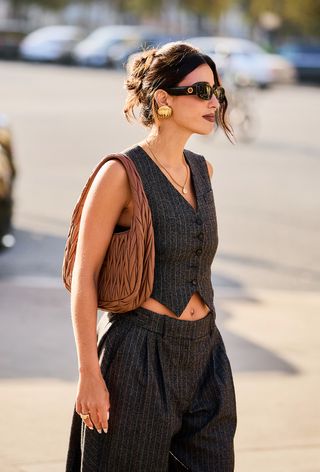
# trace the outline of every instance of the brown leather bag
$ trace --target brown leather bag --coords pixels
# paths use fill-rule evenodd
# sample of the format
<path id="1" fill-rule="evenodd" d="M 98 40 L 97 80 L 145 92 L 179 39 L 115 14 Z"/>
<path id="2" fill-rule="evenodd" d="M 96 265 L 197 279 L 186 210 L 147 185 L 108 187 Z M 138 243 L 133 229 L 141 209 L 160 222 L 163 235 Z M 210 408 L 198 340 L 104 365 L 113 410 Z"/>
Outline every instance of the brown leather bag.
<path id="1" fill-rule="evenodd" d="M 65 287 L 71 292 L 72 273 L 75 259 L 81 215 L 86 196 L 97 173 L 103 164 L 112 158 L 120 161 L 126 169 L 130 183 L 134 207 L 131 227 L 127 231 L 113 233 L 99 274 L 97 291 L 98 307 L 103 310 L 119 313 L 129 311 L 138 307 L 150 296 L 153 287 L 155 255 L 154 237 L 151 212 L 141 179 L 132 160 L 124 154 L 111 154 L 102 159 L 93 171 L 84 187 L 73 211 L 71 222 L 67 238 L 62 269 L 62 275 Z"/>

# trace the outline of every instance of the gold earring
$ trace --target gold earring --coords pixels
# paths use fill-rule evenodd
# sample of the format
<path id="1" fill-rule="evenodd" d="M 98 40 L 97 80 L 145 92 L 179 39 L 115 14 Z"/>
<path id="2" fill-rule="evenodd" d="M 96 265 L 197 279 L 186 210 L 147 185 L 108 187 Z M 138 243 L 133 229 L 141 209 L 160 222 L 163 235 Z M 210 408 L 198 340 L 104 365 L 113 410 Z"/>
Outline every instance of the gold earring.
<path id="1" fill-rule="evenodd" d="M 165 105 L 158 107 L 157 114 L 158 114 L 160 118 L 168 118 L 172 116 L 173 111 L 171 107 L 166 105 Z"/>

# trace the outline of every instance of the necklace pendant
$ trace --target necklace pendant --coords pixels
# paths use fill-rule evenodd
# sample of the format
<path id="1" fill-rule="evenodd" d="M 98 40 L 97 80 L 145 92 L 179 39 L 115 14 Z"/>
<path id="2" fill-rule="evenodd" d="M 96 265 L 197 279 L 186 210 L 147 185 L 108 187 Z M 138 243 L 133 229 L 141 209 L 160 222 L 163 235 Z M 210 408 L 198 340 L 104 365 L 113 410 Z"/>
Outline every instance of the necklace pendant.
<path id="1" fill-rule="evenodd" d="M 187 189 L 185 188 L 183 188 L 182 191 L 184 194 L 187 194 Z"/>

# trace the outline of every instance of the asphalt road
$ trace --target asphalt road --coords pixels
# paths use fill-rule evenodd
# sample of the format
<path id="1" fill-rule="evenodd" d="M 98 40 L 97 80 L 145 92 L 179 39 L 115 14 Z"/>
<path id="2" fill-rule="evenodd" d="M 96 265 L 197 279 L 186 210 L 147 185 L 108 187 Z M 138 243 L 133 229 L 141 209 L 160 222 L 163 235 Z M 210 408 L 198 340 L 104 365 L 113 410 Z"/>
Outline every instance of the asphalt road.
<path id="1" fill-rule="evenodd" d="M 60 277 L 64 246 L 72 209 L 91 170 L 104 155 L 124 149 L 142 138 L 146 131 L 142 126 L 128 124 L 121 113 L 125 96 L 123 74 L 111 71 L 0 62 L 0 112 L 7 113 L 11 120 L 18 174 L 15 196 L 16 203 L 14 221 L 16 246 L 0 255 L 0 323 L 2 338 L 0 345 L 0 399 L 6 417 L 0 426 L 0 460 L 6 472 L 61 471 L 77 377 L 76 357 L 70 320 L 69 299 Z M 239 394 L 239 412 L 248 415 L 239 430 L 239 472 L 315 471 L 313 445 L 319 445 L 319 434 L 314 424 L 305 427 L 307 443 L 301 466 L 295 456 L 279 456 L 280 452 L 303 445 L 304 437 L 299 436 L 301 428 L 291 440 L 265 461 L 269 468 L 264 469 L 259 448 L 263 448 L 263 437 L 272 454 L 277 448 L 272 441 L 276 434 L 284 434 L 283 424 L 290 424 L 294 416 L 290 409 L 283 414 L 288 421 L 277 422 L 256 440 L 254 434 L 260 434 L 259 424 L 271 417 L 261 418 L 261 405 L 256 406 L 256 416 L 248 414 L 247 403 L 253 405 L 258 396 L 252 392 L 258 378 L 262 396 L 268 389 L 282 388 L 293 393 L 301 387 L 299 375 L 319 352 L 310 341 L 319 310 L 320 260 L 319 242 L 320 218 L 320 150 L 318 124 L 320 93 L 318 88 L 303 86 L 283 86 L 254 94 L 251 104 L 256 128 L 256 139 L 250 144 L 231 145 L 221 132 L 209 137 L 194 136 L 186 146 L 204 155 L 214 166 L 213 185 L 219 226 L 219 247 L 212 269 L 218 312 L 218 321 L 231 359 Z M 284 405 L 271 395 L 268 406 L 281 414 Z M 314 379 L 315 367 L 307 382 L 310 399 L 318 384 Z M 281 322 L 277 337 L 273 335 L 273 326 L 280 318 Z M 295 408 L 301 403 L 294 397 L 287 404 Z M 304 319 L 310 323 L 303 339 L 298 338 L 305 328 Z M 314 421 L 320 416 L 313 412 Z M 267 326 L 261 319 L 271 321 Z M 296 353 L 309 353 L 301 357 Z"/>

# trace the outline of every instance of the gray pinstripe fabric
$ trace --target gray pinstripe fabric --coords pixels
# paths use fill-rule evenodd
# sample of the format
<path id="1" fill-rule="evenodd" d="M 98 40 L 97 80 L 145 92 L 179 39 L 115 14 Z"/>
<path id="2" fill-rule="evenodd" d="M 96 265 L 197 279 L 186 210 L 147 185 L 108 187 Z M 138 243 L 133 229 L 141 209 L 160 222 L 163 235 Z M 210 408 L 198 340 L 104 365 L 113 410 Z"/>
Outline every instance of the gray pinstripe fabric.
<path id="1" fill-rule="evenodd" d="M 155 267 L 153 292 L 150 296 L 168 307 L 179 317 L 194 292 L 198 291 L 210 309 L 214 310 L 213 295 L 213 288 L 211 282 L 211 265 L 217 249 L 218 241 L 217 225 L 213 191 L 209 177 L 205 157 L 185 149 L 185 154 L 190 168 L 197 201 L 197 209 L 193 208 L 171 183 L 165 175 L 143 149 L 139 146 L 135 146 L 124 151 L 133 161 L 140 175 L 151 210 L 155 237 Z"/>
<path id="2" fill-rule="evenodd" d="M 193 472 L 232 472 L 234 468 L 233 440 L 236 427 L 236 410 L 234 386 L 229 360 L 219 331 L 215 324 L 215 313 L 211 280 L 211 266 L 218 244 L 217 225 L 213 193 L 204 157 L 186 150 L 185 155 L 190 167 L 198 206 L 194 210 L 139 145 L 125 151 L 133 160 L 141 177 L 151 209 L 155 234 L 156 253 L 154 287 L 151 296 L 167 306 L 177 315 L 177 320 L 141 307 L 129 313 L 117 315 L 105 313 L 98 326 L 98 347 L 101 370 L 110 394 L 111 403 L 108 435 L 86 428 L 77 413 L 73 412 L 66 468 L 66 472 L 168 472 L 169 451 Z M 211 310 L 208 316 L 198 321 L 187 321 L 178 319 L 194 291 L 198 291 Z"/>
<path id="3" fill-rule="evenodd" d="M 98 348 L 101 370 L 109 390 L 111 406 L 110 411 L 109 430 L 107 434 L 100 434 L 85 427 L 75 411 L 73 416 L 66 472 L 168 472 L 169 450 L 193 472 L 232 472 L 234 468 L 234 455 L 233 442 L 236 426 L 236 411 L 234 387 L 230 365 L 220 333 L 215 324 L 215 313 L 211 312 L 204 318 L 194 322 L 170 318 L 141 307 L 127 314 L 104 315 L 99 324 L 99 339 Z"/>

